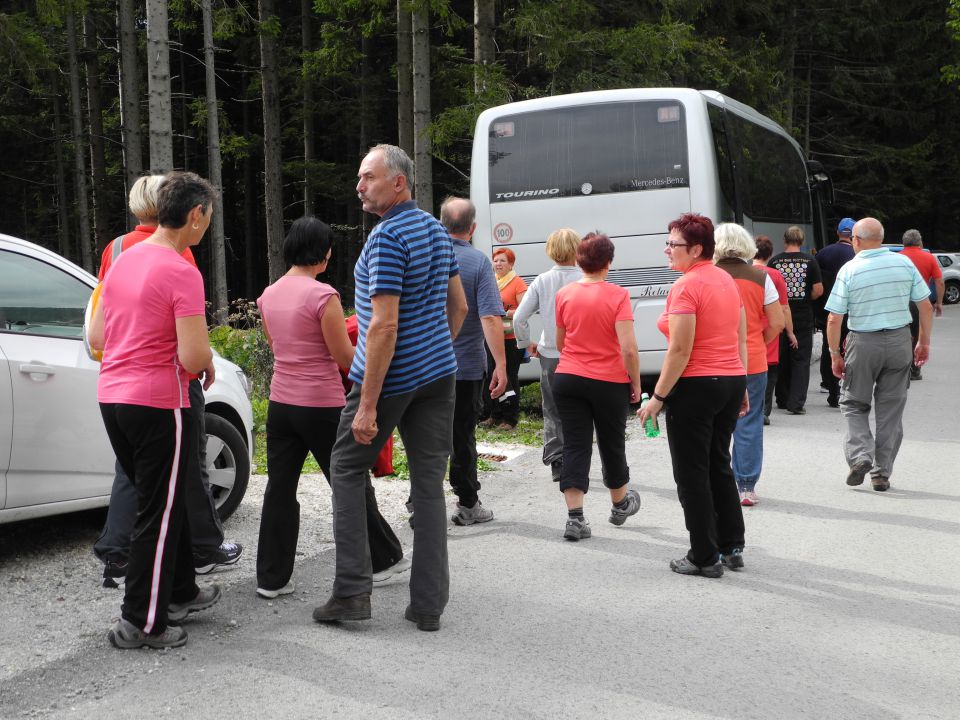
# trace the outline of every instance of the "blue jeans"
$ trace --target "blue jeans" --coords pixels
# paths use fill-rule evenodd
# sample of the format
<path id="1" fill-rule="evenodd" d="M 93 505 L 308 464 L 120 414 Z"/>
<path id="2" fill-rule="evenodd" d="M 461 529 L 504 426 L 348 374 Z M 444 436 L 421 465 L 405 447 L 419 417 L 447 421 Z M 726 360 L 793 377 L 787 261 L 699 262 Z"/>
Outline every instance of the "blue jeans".
<path id="1" fill-rule="evenodd" d="M 750 408 L 747 414 L 738 420 L 733 436 L 732 466 L 738 487 L 741 492 L 753 491 L 761 474 L 763 455 L 763 429 L 764 403 L 767 380 L 767 372 L 746 375 L 746 386 L 749 399 Z"/>

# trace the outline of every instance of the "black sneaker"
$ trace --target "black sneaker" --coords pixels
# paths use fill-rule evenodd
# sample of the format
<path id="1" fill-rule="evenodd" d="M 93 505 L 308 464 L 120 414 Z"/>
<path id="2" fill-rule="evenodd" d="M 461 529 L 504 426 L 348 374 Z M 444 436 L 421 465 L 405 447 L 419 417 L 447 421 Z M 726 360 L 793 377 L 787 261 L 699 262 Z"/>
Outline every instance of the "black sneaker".
<path id="1" fill-rule="evenodd" d="M 238 562 L 243 552 L 243 547 L 240 543 L 224 542 L 220 547 L 209 551 L 194 552 L 194 565 L 196 574 L 203 575 L 210 573 L 219 568 L 226 568 Z"/>
<path id="2" fill-rule="evenodd" d="M 578 541 L 582 539 L 590 538 L 592 534 L 589 523 L 585 519 L 579 518 L 568 518 L 565 527 L 564 538 L 569 541 Z"/>
<path id="3" fill-rule="evenodd" d="M 723 566 L 732 570 L 742 569 L 744 567 L 743 552 L 741 548 L 735 548 L 726 554 L 721 554 L 720 559 Z"/>
<path id="4" fill-rule="evenodd" d="M 107 560 L 104 565 L 102 587 L 114 589 L 122 587 L 125 583 L 125 577 L 128 565 L 127 561 L 119 561 Z"/>

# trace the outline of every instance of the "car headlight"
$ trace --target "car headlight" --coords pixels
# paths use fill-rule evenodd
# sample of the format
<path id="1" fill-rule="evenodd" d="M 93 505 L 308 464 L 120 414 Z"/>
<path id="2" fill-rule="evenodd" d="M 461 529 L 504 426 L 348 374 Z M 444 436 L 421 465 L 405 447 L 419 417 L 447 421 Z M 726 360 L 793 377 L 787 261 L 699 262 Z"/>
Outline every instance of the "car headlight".
<path id="1" fill-rule="evenodd" d="M 252 385 L 249 379 L 243 371 L 238 369 L 236 372 L 239 381 L 245 393 L 249 399 L 252 393 Z"/>

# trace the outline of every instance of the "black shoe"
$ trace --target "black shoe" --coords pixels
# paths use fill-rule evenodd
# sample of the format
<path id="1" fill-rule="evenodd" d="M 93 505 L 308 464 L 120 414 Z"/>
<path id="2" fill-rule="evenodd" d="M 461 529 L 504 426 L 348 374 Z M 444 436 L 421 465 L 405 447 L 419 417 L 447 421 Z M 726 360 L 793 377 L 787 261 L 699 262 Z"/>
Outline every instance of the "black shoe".
<path id="1" fill-rule="evenodd" d="M 868 474 L 872 467 L 872 462 L 867 460 L 856 461 L 850 468 L 850 470 L 845 483 L 850 486 L 857 486 L 862 484 L 866 475 Z"/>
<path id="2" fill-rule="evenodd" d="M 734 548 L 729 553 L 721 554 L 720 559 L 723 566 L 732 570 L 742 569 L 744 565 L 742 550 L 741 548 Z"/>
<path id="3" fill-rule="evenodd" d="M 871 479 L 872 486 L 874 491 L 883 492 L 888 490 L 890 486 L 889 479 L 881 476 L 873 476 Z"/>
<path id="4" fill-rule="evenodd" d="M 670 568 L 677 573 L 687 575 L 700 575 L 710 578 L 718 578 L 722 577 L 724 570 L 723 564 L 719 561 L 712 565 L 700 567 L 694 564 L 685 556 L 679 559 L 670 561 Z"/>
<path id="5" fill-rule="evenodd" d="M 346 621 L 357 621 L 371 619 L 370 593 L 360 593 L 362 594 L 344 598 L 339 598 L 331 596 L 325 604 L 314 609 L 312 617 L 315 621 L 322 623 Z"/>
<path id="6" fill-rule="evenodd" d="M 408 605 L 405 611 L 404 616 L 406 620 L 416 623 L 418 630 L 423 631 L 438 631 L 440 628 L 440 615 L 435 615 L 416 612 Z"/>
<path id="7" fill-rule="evenodd" d="M 243 547 L 240 543 L 225 542 L 217 548 L 207 551 L 194 551 L 194 565 L 196 574 L 204 575 L 219 569 L 226 568 L 238 562 L 243 552 Z"/>
<path id="8" fill-rule="evenodd" d="M 792 415 L 805 415 L 806 413 L 805 408 L 801 407 L 800 408 L 790 409 L 788 407 L 788 413 Z"/>
<path id="9" fill-rule="evenodd" d="M 102 587 L 107 588 L 119 588 L 125 584 L 125 577 L 128 565 L 127 561 L 119 561 L 107 560 L 104 565 Z"/>
<path id="10" fill-rule="evenodd" d="M 920 381 L 923 379 L 922 372 L 920 368 L 916 366 L 912 366 L 910 373 L 910 381 Z"/>
<path id="11" fill-rule="evenodd" d="M 551 470 L 551 474 L 553 482 L 560 482 L 563 464 L 562 460 L 555 460 L 550 463 Z"/>
<path id="12" fill-rule="evenodd" d="M 839 402 L 839 398 L 831 396 L 829 396 L 827 400 L 828 406 L 832 408 L 839 408 L 840 406 Z"/>
<path id="13" fill-rule="evenodd" d="M 179 623 L 185 619 L 189 614 L 203 610 L 213 606 L 221 599 L 221 590 L 218 585 L 214 584 L 199 590 L 195 598 L 184 603 L 175 603 L 171 602 L 168 607 L 168 621 L 171 623 Z"/>
<path id="14" fill-rule="evenodd" d="M 768 427 L 771 423 L 770 419 L 768 416 L 764 416 L 763 421 L 763 425 Z"/>

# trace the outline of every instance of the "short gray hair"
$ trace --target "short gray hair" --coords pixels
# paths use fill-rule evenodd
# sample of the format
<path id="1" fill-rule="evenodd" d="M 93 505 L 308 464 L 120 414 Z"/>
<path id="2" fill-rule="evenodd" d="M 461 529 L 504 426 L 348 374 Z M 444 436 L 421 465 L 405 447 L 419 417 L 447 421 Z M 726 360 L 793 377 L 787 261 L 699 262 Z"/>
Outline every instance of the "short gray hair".
<path id="1" fill-rule="evenodd" d="M 442 202 L 440 213 L 440 222 L 451 235 L 462 235 L 469 232 L 476 216 L 476 209 L 473 203 L 468 199 L 455 196 L 449 196 Z"/>
<path id="2" fill-rule="evenodd" d="M 920 246 L 922 243 L 922 237 L 920 233 L 917 229 L 909 229 L 902 235 L 902 243 L 905 247 L 914 246 Z"/>
<path id="3" fill-rule="evenodd" d="M 129 211 L 140 220 L 151 221 L 156 221 L 158 216 L 157 209 L 157 192 L 166 180 L 166 175 L 146 175 L 137 179 L 131 187 L 128 198 Z"/>
<path id="4" fill-rule="evenodd" d="M 369 152 L 379 151 L 382 155 L 385 167 L 386 167 L 391 178 L 402 174 L 406 179 L 408 188 L 412 191 L 414 187 L 415 179 L 415 172 L 414 163 L 404 150 L 398 146 L 387 144 L 379 144 L 369 149 Z"/>
<path id="5" fill-rule="evenodd" d="M 715 244 L 714 253 L 714 260 L 726 258 L 737 258 L 748 262 L 756 256 L 757 248 L 754 239 L 747 230 L 737 223 L 723 223 L 716 227 L 714 233 Z"/>

